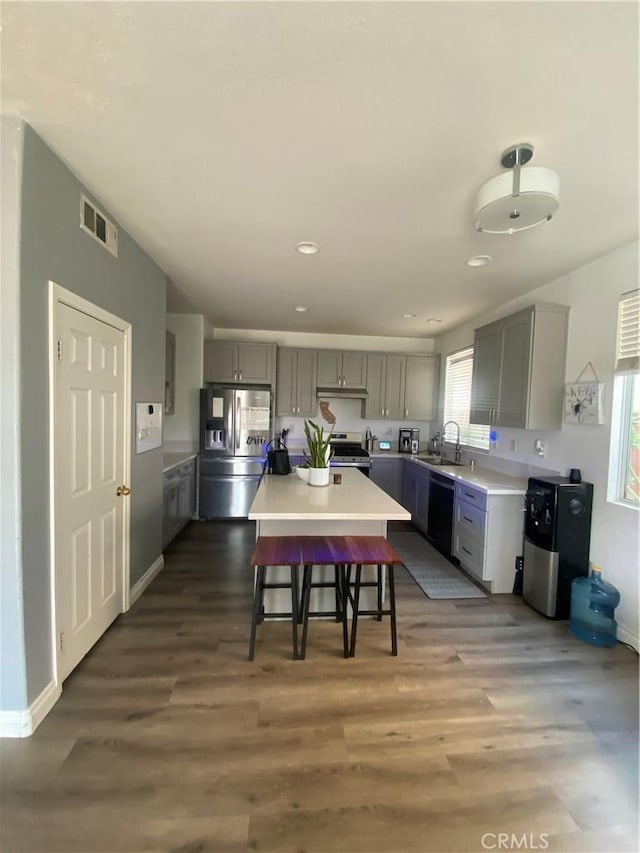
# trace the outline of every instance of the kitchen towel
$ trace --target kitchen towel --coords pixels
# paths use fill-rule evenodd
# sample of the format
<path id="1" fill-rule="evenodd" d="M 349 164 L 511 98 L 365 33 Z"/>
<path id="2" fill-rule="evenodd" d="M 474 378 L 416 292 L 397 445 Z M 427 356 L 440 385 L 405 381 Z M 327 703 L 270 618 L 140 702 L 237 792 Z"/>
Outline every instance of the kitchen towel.
<path id="1" fill-rule="evenodd" d="M 453 565 L 417 532 L 397 532 L 389 531 L 388 538 L 403 562 L 404 566 L 428 598 L 433 599 L 447 599 L 480 598 L 485 597 L 485 593 L 464 576 L 462 572 Z"/>

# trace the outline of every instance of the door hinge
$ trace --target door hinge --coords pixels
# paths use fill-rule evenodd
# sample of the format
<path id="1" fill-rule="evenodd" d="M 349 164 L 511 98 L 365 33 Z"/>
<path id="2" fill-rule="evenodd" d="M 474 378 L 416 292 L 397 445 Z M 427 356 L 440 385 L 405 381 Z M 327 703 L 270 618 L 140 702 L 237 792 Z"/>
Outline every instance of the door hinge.
<path id="1" fill-rule="evenodd" d="M 59 637 L 60 651 L 63 655 L 65 652 L 65 637 L 64 632 L 61 632 Z"/>
<path id="2" fill-rule="evenodd" d="M 61 340 L 57 340 L 57 359 L 58 361 L 62 361 L 63 353 L 63 345 Z"/>

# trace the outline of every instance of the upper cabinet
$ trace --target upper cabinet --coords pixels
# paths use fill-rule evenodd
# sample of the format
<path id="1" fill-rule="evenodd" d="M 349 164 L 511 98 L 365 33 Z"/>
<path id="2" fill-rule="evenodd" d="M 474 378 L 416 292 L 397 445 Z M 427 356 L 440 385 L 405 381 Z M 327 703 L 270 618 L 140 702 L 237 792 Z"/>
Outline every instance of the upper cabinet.
<path id="1" fill-rule="evenodd" d="M 175 414 L 175 369 L 176 341 L 174 333 L 166 331 L 165 366 L 165 381 L 164 412 L 166 415 Z"/>
<path id="2" fill-rule="evenodd" d="M 435 419 L 437 412 L 437 396 L 440 358 L 437 354 L 433 356 L 407 355 L 406 360 L 404 407 L 403 419 L 431 421 Z"/>
<path id="3" fill-rule="evenodd" d="M 367 393 L 364 409 L 364 416 L 368 419 L 386 419 L 401 420 L 403 416 L 406 367 L 406 356 L 398 355 L 368 354 L 367 379 L 366 383 Z"/>
<path id="4" fill-rule="evenodd" d="M 535 305 L 476 330 L 475 335 L 470 422 L 512 428 L 546 430 L 561 428 L 568 318 L 569 307 L 549 304 Z"/>
<path id="5" fill-rule="evenodd" d="M 277 358 L 276 415 L 281 416 L 291 415 L 307 417 L 315 416 L 317 408 L 316 391 L 317 379 L 317 351 L 308 349 L 297 349 L 279 348 Z"/>
<path id="6" fill-rule="evenodd" d="M 367 398 L 365 402 L 365 415 L 366 419 L 419 420 L 432 420 L 436 416 L 439 355 L 423 355 L 369 354 L 367 373 Z"/>
<path id="7" fill-rule="evenodd" d="M 367 354 L 362 352 L 320 350 L 317 354 L 317 385 L 321 388 L 365 388 L 367 379 Z"/>
<path id="8" fill-rule="evenodd" d="M 274 344 L 264 344 L 260 343 L 205 340 L 204 345 L 204 382 L 225 382 L 239 384 L 261 384 L 272 385 L 274 381 L 275 358 L 276 348 Z"/>

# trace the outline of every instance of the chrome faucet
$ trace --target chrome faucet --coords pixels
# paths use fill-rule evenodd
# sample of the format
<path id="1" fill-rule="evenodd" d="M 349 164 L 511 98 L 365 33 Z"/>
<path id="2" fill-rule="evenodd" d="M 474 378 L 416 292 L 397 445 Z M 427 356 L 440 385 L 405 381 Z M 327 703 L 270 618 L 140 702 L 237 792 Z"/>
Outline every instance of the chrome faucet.
<path id="1" fill-rule="evenodd" d="M 461 461 L 460 433 L 460 428 L 457 422 L 453 420 L 449 420 L 444 424 L 443 429 L 443 442 L 447 427 L 450 423 L 455 426 L 457 431 L 457 437 L 455 447 L 454 459 L 457 463 Z"/>

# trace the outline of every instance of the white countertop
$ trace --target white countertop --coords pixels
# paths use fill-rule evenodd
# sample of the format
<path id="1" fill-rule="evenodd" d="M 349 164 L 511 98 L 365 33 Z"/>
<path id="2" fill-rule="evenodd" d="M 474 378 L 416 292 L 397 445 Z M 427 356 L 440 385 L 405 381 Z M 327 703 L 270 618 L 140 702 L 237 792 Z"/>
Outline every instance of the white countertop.
<path id="1" fill-rule="evenodd" d="M 248 515 L 249 520 L 410 520 L 410 513 L 356 469 L 345 468 L 338 471 L 342 476 L 342 483 L 321 487 L 309 486 L 294 473 L 285 476 L 267 475 L 263 477 Z"/>
<path id="2" fill-rule="evenodd" d="M 164 473 L 192 459 L 197 458 L 198 454 L 194 452 L 164 452 L 163 469 L 163 473 Z"/>
<path id="3" fill-rule="evenodd" d="M 412 463 L 443 474 L 455 481 L 463 482 L 482 490 L 490 494 L 524 494 L 527 489 L 527 479 L 514 477 L 484 468 L 476 468 L 472 471 L 469 466 L 458 466 L 434 465 L 425 460 L 412 456 L 405 457 Z"/>

